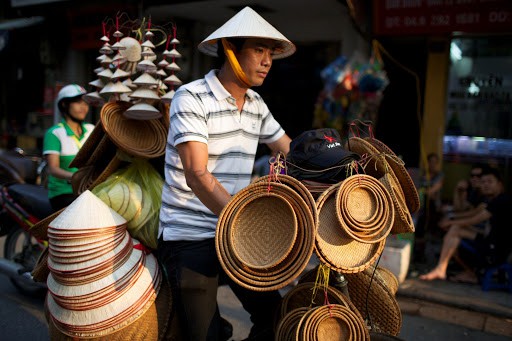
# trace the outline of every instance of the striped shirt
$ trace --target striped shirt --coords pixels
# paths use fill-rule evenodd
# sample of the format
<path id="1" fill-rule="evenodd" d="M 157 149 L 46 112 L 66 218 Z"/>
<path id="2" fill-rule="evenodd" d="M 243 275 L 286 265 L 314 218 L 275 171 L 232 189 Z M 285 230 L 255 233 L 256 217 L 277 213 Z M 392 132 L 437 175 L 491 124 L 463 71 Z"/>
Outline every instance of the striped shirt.
<path id="1" fill-rule="evenodd" d="M 244 105 L 240 113 L 234 99 L 222 85 L 216 75 L 217 70 L 212 70 L 203 78 L 181 86 L 174 96 L 170 109 L 170 127 L 166 146 L 165 165 L 165 183 L 162 193 L 162 204 L 160 212 L 159 236 L 163 234 L 163 240 L 201 240 L 214 237 L 218 216 L 214 215 L 197 197 L 187 185 L 181 161 L 175 145 L 194 140 L 208 145 L 208 170 L 226 189 L 232 195 L 249 185 L 258 143 L 271 143 L 283 136 L 285 132 L 269 111 L 264 101 L 257 93 L 250 89 L 246 92 Z"/>

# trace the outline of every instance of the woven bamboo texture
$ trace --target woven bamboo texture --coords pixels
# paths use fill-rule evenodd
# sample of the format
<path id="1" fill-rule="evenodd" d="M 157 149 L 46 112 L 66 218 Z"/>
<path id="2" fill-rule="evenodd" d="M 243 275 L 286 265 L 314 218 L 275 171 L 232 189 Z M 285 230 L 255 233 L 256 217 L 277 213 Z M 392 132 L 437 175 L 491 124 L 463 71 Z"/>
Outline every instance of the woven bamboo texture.
<path id="1" fill-rule="evenodd" d="M 385 186 L 377 179 L 371 176 L 363 174 L 356 174 L 350 176 L 340 183 L 336 192 L 336 214 L 340 224 L 347 236 L 363 243 L 376 243 L 384 240 L 389 234 L 392 228 L 395 214 L 391 197 Z"/>
<path id="2" fill-rule="evenodd" d="M 293 281 L 306 267 L 313 252 L 314 245 L 315 223 L 314 216 L 305 200 L 291 187 L 281 183 L 272 182 L 271 184 L 259 181 L 248 186 L 233 197 L 220 214 L 217 226 L 215 241 L 217 254 L 222 267 L 233 280 L 242 286 L 255 291 L 267 291 L 280 289 Z M 236 256 L 232 247 L 233 243 L 230 239 L 232 237 L 231 230 L 237 210 L 240 206 L 256 197 L 270 193 L 279 195 L 285 198 L 294 210 L 297 221 L 297 234 L 291 250 L 282 261 L 268 268 L 262 267 L 251 267 L 241 262 Z M 267 213 L 262 211 L 258 215 L 263 215 Z M 272 233 L 280 233 L 273 230 Z"/>
<path id="3" fill-rule="evenodd" d="M 406 204 L 412 214 L 419 210 L 420 204 L 419 196 L 415 185 L 402 160 L 386 145 L 381 141 L 373 137 L 366 137 L 365 140 L 381 153 L 383 153 L 390 167 L 393 171 L 398 179 L 404 193 Z"/>
<path id="4" fill-rule="evenodd" d="M 102 108 L 100 114 L 101 121 L 107 134 L 114 143 L 122 150 L 131 155 L 147 159 L 154 158 L 164 155 L 167 137 L 166 123 L 164 123 L 164 118 L 147 120 L 138 120 L 126 118 L 123 113 L 129 106 L 119 102 L 108 102 Z"/>
<path id="5" fill-rule="evenodd" d="M 361 313 L 368 322 L 373 331 L 395 336 L 399 334 L 402 323 L 402 316 L 400 308 L 392 291 L 380 276 L 372 276 L 373 271 L 373 267 L 362 272 L 345 275 L 348 282 L 348 287 L 351 300 Z"/>
<path id="6" fill-rule="evenodd" d="M 395 212 L 396 212 L 394 222 L 390 234 L 410 233 L 415 231 L 414 223 L 412 217 L 408 208 L 406 204 L 403 192 L 397 178 L 393 172 L 388 172 L 379 180 L 387 189 L 390 193 L 394 208 Z"/>
<path id="7" fill-rule="evenodd" d="M 297 326 L 296 333 L 296 341 L 315 340 L 319 341 L 324 340 L 370 340 L 369 332 L 365 325 L 363 320 L 355 313 L 345 306 L 336 304 L 315 307 L 303 314 Z"/>
<path id="8" fill-rule="evenodd" d="M 343 231 L 336 213 L 336 200 L 335 196 L 340 184 L 334 184 L 317 199 L 317 207 L 319 214 L 319 223 L 315 243 L 315 251 L 319 259 L 330 268 L 333 270 L 345 273 L 351 273 L 363 271 L 375 262 L 384 249 L 385 239 L 376 243 L 364 243 L 347 236 Z"/>

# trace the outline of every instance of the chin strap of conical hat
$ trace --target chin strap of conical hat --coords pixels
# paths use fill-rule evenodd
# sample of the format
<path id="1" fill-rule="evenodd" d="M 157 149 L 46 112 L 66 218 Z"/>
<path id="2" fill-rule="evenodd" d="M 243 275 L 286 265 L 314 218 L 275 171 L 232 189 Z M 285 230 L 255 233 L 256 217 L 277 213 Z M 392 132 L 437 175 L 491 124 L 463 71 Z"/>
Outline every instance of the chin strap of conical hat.
<path id="1" fill-rule="evenodd" d="M 232 68 L 238 80 L 243 84 L 249 88 L 252 86 L 249 81 L 246 75 L 240 65 L 234 53 L 233 49 L 233 45 L 224 38 L 222 38 L 221 41 L 223 45 L 224 51 L 228 61 Z"/>

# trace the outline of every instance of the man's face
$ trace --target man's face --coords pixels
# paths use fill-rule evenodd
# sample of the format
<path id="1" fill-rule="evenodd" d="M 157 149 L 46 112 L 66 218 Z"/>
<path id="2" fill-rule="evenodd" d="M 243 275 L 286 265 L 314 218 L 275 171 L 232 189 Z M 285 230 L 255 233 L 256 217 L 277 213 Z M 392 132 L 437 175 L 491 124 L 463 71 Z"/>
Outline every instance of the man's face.
<path id="1" fill-rule="evenodd" d="M 258 86 L 262 85 L 272 65 L 272 58 L 277 46 L 275 41 L 267 39 L 254 38 L 246 39 L 241 49 L 237 54 L 237 58 L 250 83 L 253 86 Z"/>
<path id="2" fill-rule="evenodd" d="M 481 176 L 481 190 L 484 196 L 493 197 L 499 194 L 502 190 L 502 186 L 501 182 L 499 182 L 495 176 L 490 174 L 486 174 Z"/>
<path id="3" fill-rule="evenodd" d="M 473 168 L 470 173 L 470 178 L 471 186 L 474 188 L 480 188 L 481 186 L 481 184 L 482 168 Z"/>

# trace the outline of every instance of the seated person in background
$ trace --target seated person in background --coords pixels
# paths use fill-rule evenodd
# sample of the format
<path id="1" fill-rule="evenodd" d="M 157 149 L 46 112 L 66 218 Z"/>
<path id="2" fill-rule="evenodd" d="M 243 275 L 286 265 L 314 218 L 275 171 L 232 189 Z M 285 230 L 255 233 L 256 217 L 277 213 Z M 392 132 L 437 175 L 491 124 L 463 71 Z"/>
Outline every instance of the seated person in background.
<path id="1" fill-rule="evenodd" d="M 481 164 L 474 164 L 470 170 L 469 185 L 467 196 L 467 201 L 471 206 L 476 207 L 485 200 L 485 196 L 482 194 L 481 185 L 482 181 L 481 180 L 482 175 L 484 171 L 488 166 L 485 166 Z"/>
<path id="2" fill-rule="evenodd" d="M 446 274 L 449 262 L 460 244 L 461 239 L 473 240 L 481 251 L 483 257 L 491 259 L 489 263 L 497 263 L 504 262 L 511 250 L 510 239 L 512 236 L 512 229 L 509 228 L 509 213 L 512 208 L 512 202 L 511 197 L 504 192 L 504 187 L 502 178 L 498 170 L 494 168 L 488 168 L 483 171 L 482 176 L 482 194 L 489 200 L 478 213 L 468 217 L 453 219 L 444 219 L 439 223 L 440 227 L 449 230 L 444 237 L 440 256 L 437 266 L 426 274 L 420 276 L 420 279 L 425 280 L 446 279 Z M 488 228 L 483 229 L 476 226 L 486 221 L 489 221 Z M 473 274 L 475 282 L 477 281 L 476 275 Z"/>
<path id="3" fill-rule="evenodd" d="M 445 214 L 451 219 L 465 217 L 472 215 L 482 208 L 482 203 L 487 200 L 481 191 L 481 179 L 482 173 L 485 168 L 482 164 L 474 164 L 471 169 L 469 178 L 459 180 L 454 190 L 452 201 L 452 206 L 445 210 Z"/>
<path id="4" fill-rule="evenodd" d="M 468 193 L 470 190 L 471 185 L 469 180 L 465 179 L 462 179 L 458 181 L 453 193 L 452 204 L 451 210 L 448 211 L 448 215 L 466 211 L 467 211 L 473 208 L 473 205 L 469 202 L 468 197 Z"/>

